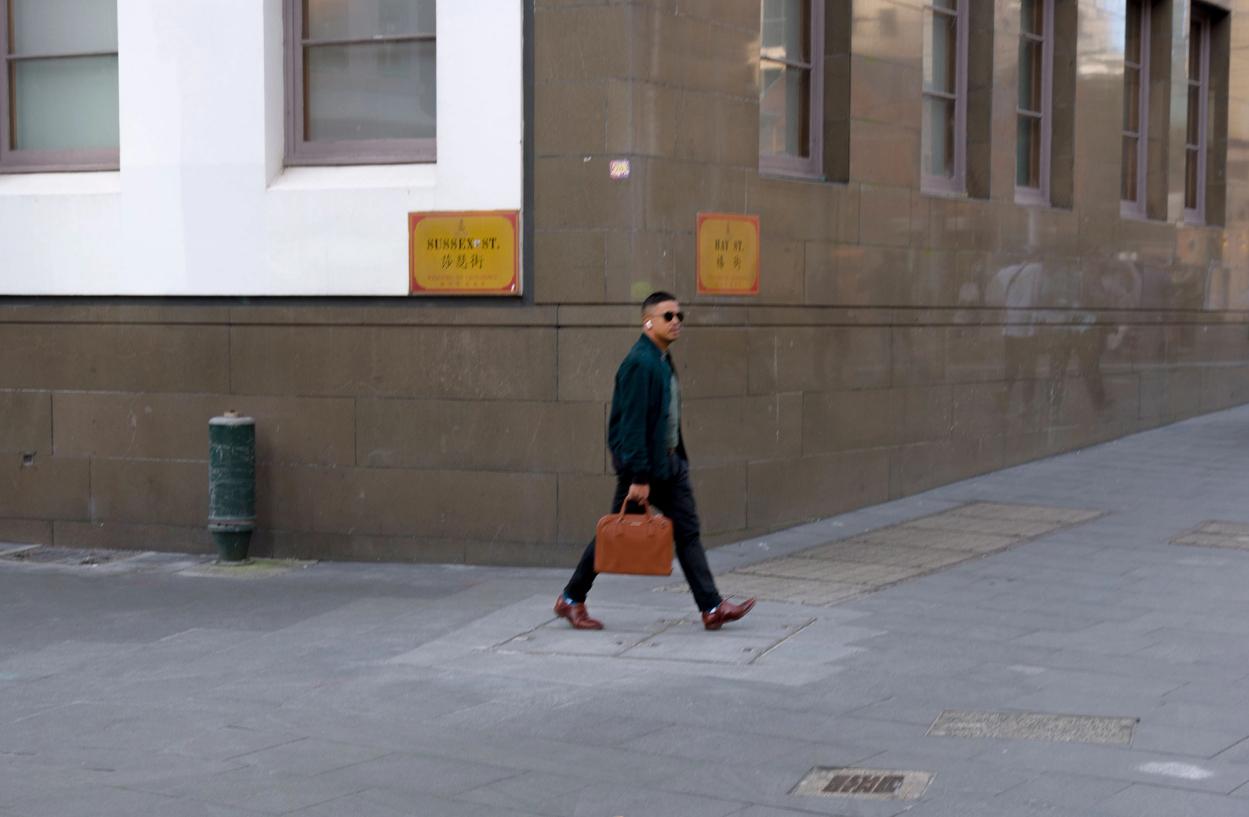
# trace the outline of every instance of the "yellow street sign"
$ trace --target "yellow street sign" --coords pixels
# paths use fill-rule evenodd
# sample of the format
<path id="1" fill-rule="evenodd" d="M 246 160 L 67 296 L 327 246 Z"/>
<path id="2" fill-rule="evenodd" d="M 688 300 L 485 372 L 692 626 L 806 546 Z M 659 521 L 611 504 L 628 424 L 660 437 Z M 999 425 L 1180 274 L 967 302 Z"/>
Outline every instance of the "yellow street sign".
<path id="1" fill-rule="evenodd" d="M 472 211 L 409 213 L 410 295 L 520 295 L 520 283 L 518 225 L 518 211 Z"/>
<path id="2" fill-rule="evenodd" d="M 758 295 L 760 276 L 759 266 L 760 250 L 759 216 L 755 215 L 712 213 L 698 213 L 696 238 L 697 291 L 701 294 L 742 295 Z"/>

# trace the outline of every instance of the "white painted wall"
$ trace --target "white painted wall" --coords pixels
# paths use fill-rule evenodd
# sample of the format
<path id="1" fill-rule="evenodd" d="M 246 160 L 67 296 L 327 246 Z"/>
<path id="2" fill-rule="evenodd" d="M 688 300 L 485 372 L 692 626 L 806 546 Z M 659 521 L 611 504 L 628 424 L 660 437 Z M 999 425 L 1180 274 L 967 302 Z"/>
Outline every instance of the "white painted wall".
<path id="1" fill-rule="evenodd" d="M 110 173 L 0 175 L 0 294 L 61 295 L 402 295 L 408 294 L 407 215 L 408 211 L 522 208 L 522 4 L 517 0 L 439 0 L 437 12 L 438 162 L 421 165 L 285 168 L 282 0 L 118 0 L 121 171 Z"/>

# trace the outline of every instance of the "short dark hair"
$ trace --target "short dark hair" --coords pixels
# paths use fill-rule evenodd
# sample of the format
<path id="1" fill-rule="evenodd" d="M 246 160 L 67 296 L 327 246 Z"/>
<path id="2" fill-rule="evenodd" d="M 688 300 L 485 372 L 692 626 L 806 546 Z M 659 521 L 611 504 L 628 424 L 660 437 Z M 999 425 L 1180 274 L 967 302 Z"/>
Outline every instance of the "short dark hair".
<path id="1" fill-rule="evenodd" d="M 651 307 L 657 304 L 667 301 L 677 301 L 676 297 L 670 293 L 663 291 L 656 291 L 652 293 L 643 301 L 641 309 L 643 314 Z"/>

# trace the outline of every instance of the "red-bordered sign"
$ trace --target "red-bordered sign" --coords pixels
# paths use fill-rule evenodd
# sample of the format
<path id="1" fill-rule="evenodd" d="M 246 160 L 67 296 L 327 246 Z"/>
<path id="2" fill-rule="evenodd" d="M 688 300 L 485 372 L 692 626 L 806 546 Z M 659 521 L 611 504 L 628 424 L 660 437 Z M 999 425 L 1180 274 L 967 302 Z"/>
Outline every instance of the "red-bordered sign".
<path id="1" fill-rule="evenodd" d="M 461 212 L 415 212 L 409 214 L 410 295 L 521 295 L 518 211 L 465 211 Z"/>
<path id="2" fill-rule="evenodd" d="M 696 250 L 697 290 L 699 294 L 728 295 L 758 295 L 760 283 L 760 236 L 759 217 L 754 215 L 715 213 L 697 213 Z"/>

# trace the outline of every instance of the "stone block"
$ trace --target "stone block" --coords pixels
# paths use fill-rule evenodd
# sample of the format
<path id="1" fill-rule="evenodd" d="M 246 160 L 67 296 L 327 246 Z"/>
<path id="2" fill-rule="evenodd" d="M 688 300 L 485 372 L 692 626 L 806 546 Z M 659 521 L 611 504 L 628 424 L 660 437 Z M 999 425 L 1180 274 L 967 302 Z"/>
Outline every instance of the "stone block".
<path id="1" fill-rule="evenodd" d="M 555 330 L 548 328 L 454 327 L 293 327 L 235 326 L 231 336 L 232 384 L 234 394 L 375 397 L 416 397 L 473 400 L 482 399 L 552 400 L 555 390 Z"/>
<path id="2" fill-rule="evenodd" d="M 184 526 L 101 521 L 84 522 L 74 521 L 56 521 L 52 523 L 53 541 L 56 546 L 89 549 L 140 550 L 187 553 L 210 553 L 215 551 L 215 545 L 206 526 L 207 508 L 205 505 L 202 518 L 197 526 Z M 256 551 L 254 537 L 252 550 Z M 261 555 L 258 551 L 252 555 Z"/>
<path id="3" fill-rule="evenodd" d="M 559 331 L 558 353 L 559 365 L 559 401 L 593 401 L 610 402 L 616 369 L 640 334 L 640 316 L 638 328 L 564 328 Z"/>
<path id="4" fill-rule="evenodd" d="M 0 387 L 8 389 L 75 389 L 176 392 L 227 391 L 229 384 L 227 329 L 217 326 L 127 324 L 0 324 Z"/>
<path id="5" fill-rule="evenodd" d="M 591 80 L 576 81 L 553 81 L 537 83 L 533 90 L 535 111 L 534 128 L 534 151 L 539 156 L 581 155 L 602 153 L 606 143 L 606 101 L 603 82 Z"/>
<path id="6" fill-rule="evenodd" d="M 749 345 L 751 391 L 755 393 L 814 391 L 883 387 L 889 385 L 891 349 L 889 330 L 878 327 L 780 327 L 764 330 L 753 330 Z"/>
<path id="7" fill-rule="evenodd" d="M 294 462 L 327 465 L 350 465 L 355 463 L 355 413 L 352 399 L 280 398 L 218 394 L 171 395 L 155 393 L 130 394 L 79 392 L 57 392 L 53 398 L 58 456 L 140 459 L 206 460 L 208 455 L 208 420 L 232 408 L 256 420 L 257 460 L 264 462 Z"/>
<path id="8" fill-rule="evenodd" d="M 471 471 L 298 467 L 270 466 L 257 469 L 258 519 L 261 526 L 280 530 L 440 539 L 491 540 L 496 538 L 513 542 L 549 542 L 556 536 L 556 479 L 555 475 Z"/>
<path id="9" fill-rule="evenodd" d="M 750 489 L 747 520 L 750 528 L 774 527 L 833 515 L 851 509 L 879 503 L 888 498 L 889 484 L 889 457 L 886 451 L 860 451 L 842 454 L 804 457 L 800 459 L 753 463 L 748 464 L 748 482 Z"/>
<path id="10" fill-rule="evenodd" d="M 50 544 L 52 540 L 52 523 L 46 520 L 11 518 L 0 519 L 0 543 L 11 544 Z"/>
<path id="11" fill-rule="evenodd" d="M 558 478 L 558 541 L 563 544 L 579 544 L 583 546 L 594 538 L 595 526 L 598 519 L 613 510 L 609 507 L 612 501 L 617 480 L 613 474 L 594 475 L 584 474 L 560 474 Z"/>
<path id="12" fill-rule="evenodd" d="M 91 459 L 91 521 L 189 527 L 199 528 L 206 525 L 208 510 L 208 478 L 207 445 L 203 461 L 176 461 Z"/>
<path id="13" fill-rule="evenodd" d="M 51 396 L 48 392 L 26 391 L 0 391 L 0 418 L 4 419 L 0 426 L 0 452 L 39 452 L 50 454 L 52 450 L 51 428 L 52 424 Z"/>
<path id="14" fill-rule="evenodd" d="M 90 465 L 87 460 L 62 458 L 37 455 L 32 463 L 26 464 L 20 454 L 0 454 L 0 517 L 49 520 L 68 519 L 87 520 L 91 505 L 91 480 Z"/>
<path id="15" fill-rule="evenodd" d="M 358 420 L 356 431 L 357 461 L 363 467 L 452 469 L 539 472 L 564 471 L 602 472 L 607 417 L 601 402 L 555 403 L 480 401 L 361 400 L 357 402 Z"/>
<path id="16" fill-rule="evenodd" d="M 580 230 L 568 230 L 550 231 L 540 230 L 535 233 L 533 254 L 535 270 L 534 297 L 537 303 L 594 303 L 603 301 L 606 260 L 605 235 L 602 231 Z"/>
<path id="17" fill-rule="evenodd" d="M 785 458 L 799 456 L 802 449 L 801 396 L 794 394 L 733 398 L 714 398 L 684 401 L 683 433 L 692 458 L 699 463 L 711 464 Z"/>
<path id="18" fill-rule="evenodd" d="M 630 29 L 634 9 L 621 5 L 587 6 L 583 4 L 566 8 L 552 7 L 548 5 L 538 9 L 534 17 L 535 39 L 535 78 L 538 84 L 551 82 L 595 80 L 627 76 L 630 71 L 632 45 L 629 37 L 621 35 Z"/>
<path id="19" fill-rule="evenodd" d="M 951 398 L 948 386 L 830 392 L 804 395 L 803 418 L 803 452 L 816 453 L 891 446 L 944 439 L 949 435 L 951 426 Z"/>

